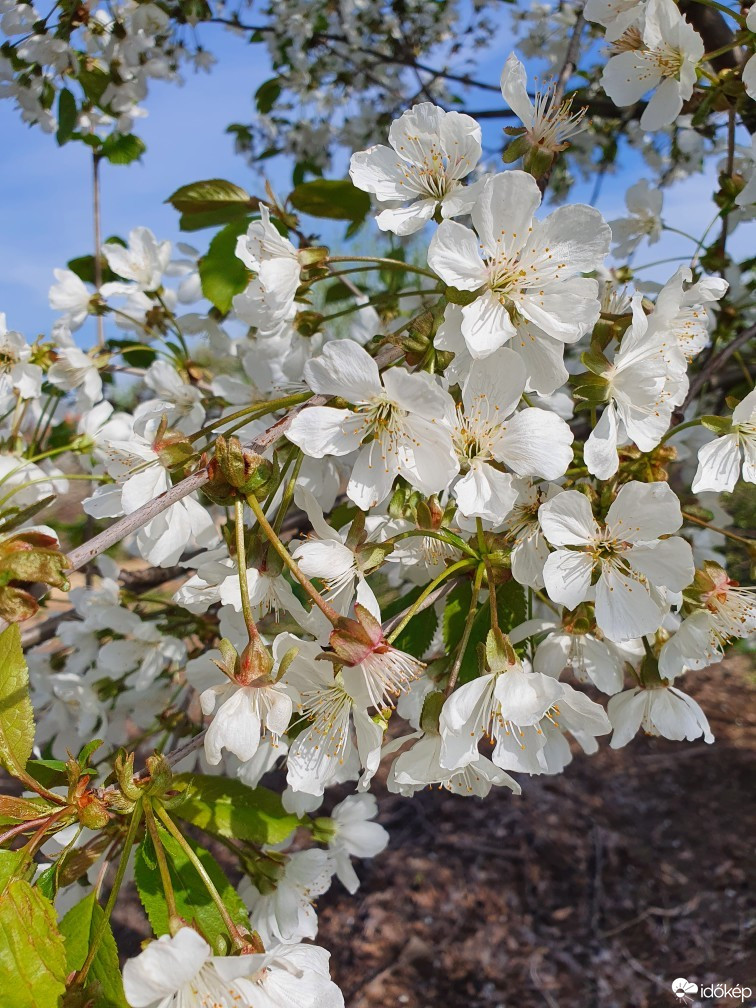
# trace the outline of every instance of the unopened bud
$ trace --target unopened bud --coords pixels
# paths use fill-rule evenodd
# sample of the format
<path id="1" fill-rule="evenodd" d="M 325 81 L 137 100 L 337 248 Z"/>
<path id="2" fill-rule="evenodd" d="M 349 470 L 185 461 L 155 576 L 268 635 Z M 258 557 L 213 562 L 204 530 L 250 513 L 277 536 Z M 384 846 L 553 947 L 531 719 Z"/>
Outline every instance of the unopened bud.
<path id="1" fill-rule="evenodd" d="M 103 802 L 91 792 L 87 792 L 79 798 L 78 804 L 78 817 L 81 824 L 87 828 L 95 830 L 100 829 L 106 825 L 110 819 L 110 815 Z"/>
<path id="2" fill-rule="evenodd" d="M 260 638 L 256 637 L 251 640 L 240 654 L 236 679 L 239 684 L 243 686 L 249 685 L 256 680 L 267 678 L 273 667 L 273 659 Z"/>
<path id="3" fill-rule="evenodd" d="M 261 500 L 268 494 L 276 469 L 274 463 L 242 447 L 241 443 L 237 437 L 226 438 L 220 435 L 216 442 L 216 457 L 221 473 L 230 486 L 245 495 L 253 495 Z"/>
<path id="4" fill-rule="evenodd" d="M 329 252 L 328 247 L 312 247 L 303 249 L 297 250 L 297 258 L 301 266 L 305 268 L 322 263 L 327 259 Z"/>

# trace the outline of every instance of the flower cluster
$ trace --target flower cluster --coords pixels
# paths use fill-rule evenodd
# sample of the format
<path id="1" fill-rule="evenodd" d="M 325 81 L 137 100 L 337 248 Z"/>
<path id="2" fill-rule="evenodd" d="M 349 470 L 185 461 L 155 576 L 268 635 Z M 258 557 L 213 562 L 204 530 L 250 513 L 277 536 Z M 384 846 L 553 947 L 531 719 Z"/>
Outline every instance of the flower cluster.
<path id="1" fill-rule="evenodd" d="M 753 163 L 730 147 L 717 236 L 701 229 L 690 260 L 651 285 L 631 265 L 638 249 L 664 237 L 663 195 L 645 179 L 626 192 L 627 217 L 609 223 L 589 204 L 542 208 L 546 187 L 586 128 L 584 109 L 555 82 L 530 97 L 525 66 L 512 54 L 500 79 L 503 100 L 521 124 L 510 128 L 504 171 L 484 159 L 482 127 L 472 117 L 423 99 L 399 114 L 382 142 L 352 155 L 349 180 L 300 182 L 290 199 L 253 197 L 222 179 L 190 184 L 170 198 L 194 226 L 223 226 L 205 251 L 160 240 L 145 226 L 114 240 L 57 270 L 48 297 L 58 317 L 50 335 L 29 342 L 0 316 L 0 609 L 10 718 L 0 757 L 26 793 L 9 801 L 4 843 L 30 835 L 11 880 L 64 912 L 63 933 L 92 923 L 93 945 L 70 956 L 68 986 L 89 998 L 92 976 L 118 978 L 115 1000 L 135 1006 L 342 1006 L 318 937 L 317 900 L 336 878 L 352 894 L 361 884 L 353 859 L 377 856 L 389 842 L 371 788 L 379 772 L 390 792 L 408 797 L 432 785 L 466 797 L 527 791 L 530 776 L 561 774 L 575 756 L 628 745 L 639 734 L 713 743 L 706 715 L 693 698 L 695 675 L 756 629 L 756 598 L 736 581 L 735 498 L 756 481 L 756 393 L 741 351 L 754 330 L 753 277 L 726 250 L 731 233 L 750 213 Z M 589 0 L 584 16 L 607 30 L 603 90 L 623 108 L 651 95 L 639 118 L 644 133 L 677 124 L 705 69 L 704 42 L 671 0 L 611 4 Z M 129 130 L 148 79 L 175 73 L 164 7 L 129 4 L 75 15 L 93 63 L 119 62 L 119 84 L 97 100 L 88 128 Z M 309 236 L 299 214 L 344 219 L 344 207 L 371 201 L 387 255 L 335 254 Z M 134 849 L 135 885 L 156 937 L 118 973 L 107 920 Z M 2 30 L 28 35 L 17 56 L 64 78 L 72 53 L 31 7 L 4 5 Z M 299 4 L 285 2 L 270 15 L 304 43 L 315 29 Z M 117 864 L 105 916 L 95 901 L 73 904 L 86 878 L 99 892 L 112 861 Z M 228 850 L 239 884 L 197 839 L 198 830 Z M 411 2 L 410 15 L 442 40 L 446 21 Z M 11 86 L 30 118 L 42 121 L 45 105 Z M 64 509 L 77 490 L 83 517 Z M 565 10 L 562 35 L 580 26 Z M 63 612 L 43 610 L 54 590 Z M 351 27 L 343 44 L 360 49 Z"/>

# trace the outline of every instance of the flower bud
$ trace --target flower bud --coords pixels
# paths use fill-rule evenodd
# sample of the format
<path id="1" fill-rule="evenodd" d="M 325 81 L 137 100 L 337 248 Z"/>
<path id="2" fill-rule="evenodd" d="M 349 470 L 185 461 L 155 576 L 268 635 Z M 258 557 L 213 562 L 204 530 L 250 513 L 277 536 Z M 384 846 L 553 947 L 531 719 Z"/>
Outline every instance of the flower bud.
<path id="1" fill-rule="evenodd" d="M 221 434 L 216 441 L 216 459 L 221 472 L 229 486 L 244 495 L 253 495 L 259 500 L 267 496 L 277 469 L 274 463 L 242 447 L 241 443 L 237 437 L 224 438 Z"/>
<path id="2" fill-rule="evenodd" d="M 273 659 L 259 636 L 252 639 L 244 649 L 239 657 L 238 668 L 235 678 L 240 685 L 247 686 L 257 680 L 268 678 L 273 667 Z"/>

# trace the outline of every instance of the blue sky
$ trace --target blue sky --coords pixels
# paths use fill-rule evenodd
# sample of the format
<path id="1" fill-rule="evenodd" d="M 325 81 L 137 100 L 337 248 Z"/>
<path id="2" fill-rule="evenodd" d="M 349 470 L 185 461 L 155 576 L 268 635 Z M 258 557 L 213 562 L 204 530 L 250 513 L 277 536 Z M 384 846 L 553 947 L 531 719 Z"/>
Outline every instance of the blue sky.
<path id="1" fill-rule="evenodd" d="M 136 225 L 148 225 L 160 239 L 181 240 L 176 213 L 163 200 L 180 185 L 202 178 L 226 177 L 253 191 L 260 191 L 259 181 L 243 159 L 233 152 L 233 139 L 223 132 L 227 123 L 252 119 L 254 90 L 272 75 L 264 49 L 217 29 L 203 28 L 203 41 L 220 59 L 210 75 L 187 73 L 185 86 L 154 83 L 145 105 L 150 114 L 137 125 L 148 148 L 141 162 L 127 167 L 102 165 L 102 235 L 125 234 Z M 0 310 L 6 312 L 8 325 L 30 338 L 49 329 L 56 316 L 46 304 L 53 268 L 92 250 L 90 161 L 86 147 L 72 143 L 59 149 L 53 137 L 23 124 L 9 101 L 0 101 L 0 134 L 4 139 L 0 170 Z M 668 223 L 699 234 L 715 211 L 710 199 L 714 177 L 696 176 L 666 192 L 664 216 Z M 618 175 L 606 179 L 598 204 L 607 219 L 622 215 L 624 189 L 643 174 L 643 164 L 633 154 Z M 672 234 L 650 249 L 641 249 L 635 261 L 639 263 L 690 252 L 691 244 Z M 477 64 L 476 73 L 481 79 L 496 81 L 502 60 L 500 47 Z M 756 225 L 750 224 L 737 230 L 730 248 L 735 253 L 753 249 Z M 501 122 L 484 121 L 484 142 L 493 146 L 500 135 Z M 643 274 L 649 279 L 666 280 L 676 268 L 674 262 Z M 479 107 L 494 107 L 496 95 L 479 93 L 470 99 Z M 203 231 L 183 238 L 204 248 L 212 232 Z M 571 199 L 589 199 L 589 186 L 577 187 Z M 281 167 L 280 190 L 285 193 L 290 177 Z"/>

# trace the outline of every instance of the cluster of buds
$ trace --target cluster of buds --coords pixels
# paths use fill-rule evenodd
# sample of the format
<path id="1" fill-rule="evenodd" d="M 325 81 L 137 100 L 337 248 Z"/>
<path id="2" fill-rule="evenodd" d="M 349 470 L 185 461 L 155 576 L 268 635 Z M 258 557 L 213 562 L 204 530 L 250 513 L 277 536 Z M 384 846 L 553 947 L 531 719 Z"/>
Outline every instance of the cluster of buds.
<path id="1" fill-rule="evenodd" d="M 209 482 L 203 487 L 204 493 L 214 502 L 223 506 L 231 505 L 237 499 L 252 496 L 262 501 L 269 493 L 277 474 L 275 464 L 259 455 L 244 448 L 238 438 L 219 436 L 216 441 L 215 456 L 208 463 Z"/>

